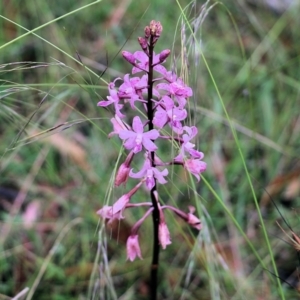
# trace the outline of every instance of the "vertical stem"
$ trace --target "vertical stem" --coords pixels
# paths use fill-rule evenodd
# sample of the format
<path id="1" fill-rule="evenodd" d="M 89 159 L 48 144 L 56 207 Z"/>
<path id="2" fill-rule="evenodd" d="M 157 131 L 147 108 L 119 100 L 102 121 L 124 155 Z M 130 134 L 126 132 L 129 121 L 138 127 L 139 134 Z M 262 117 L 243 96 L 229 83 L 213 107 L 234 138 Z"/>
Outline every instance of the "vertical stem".
<path id="1" fill-rule="evenodd" d="M 150 286 L 151 292 L 151 298 L 149 299 L 156 300 L 157 298 L 157 278 L 159 258 L 159 234 L 158 236 L 159 228 L 159 218 L 160 220 L 157 198 L 155 194 L 157 188 L 156 185 L 156 180 L 154 177 L 155 183 L 154 187 L 151 189 L 150 193 L 152 204 L 154 209 L 152 214 L 153 220 L 153 253 L 151 269 L 151 282 Z M 153 107 L 152 103 L 153 91 L 153 50 L 154 46 L 153 37 L 151 34 L 150 38 L 149 49 L 149 62 L 148 85 L 148 93 L 147 110 L 149 125 L 149 131 L 153 129 Z M 156 152 L 152 151 L 154 152 L 150 152 L 150 159 L 152 167 L 155 167 L 154 157 Z"/>

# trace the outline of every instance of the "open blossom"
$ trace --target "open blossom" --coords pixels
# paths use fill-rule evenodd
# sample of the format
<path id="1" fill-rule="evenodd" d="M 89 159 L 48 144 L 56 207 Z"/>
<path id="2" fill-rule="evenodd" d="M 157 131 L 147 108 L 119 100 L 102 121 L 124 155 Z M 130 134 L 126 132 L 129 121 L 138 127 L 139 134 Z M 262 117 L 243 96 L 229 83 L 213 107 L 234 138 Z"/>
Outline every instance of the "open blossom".
<path id="1" fill-rule="evenodd" d="M 162 184 L 168 183 L 167 182 L 164 177 L 168 175 L 168 171 L 169 170 L 165 169 L 162 171 L 160 171 L 154 167 L 151 166 L 151 162 L 147 157 L 144 164 L 142 169 L 137 173 L 133 173 L 131 169 L 129 176 L 132 178 L 146 178 L 146 185 L 149 190 L 150 190 L 154 187 L 155 183 L 155 179 L 153 178 L 156 178 L 159 183 Z"/>
<path id="2" fill-rule="evenodd" d="M 127 252 L 127 259 L 131 261 L 133 261 L 137 256 L 141 259 L 142 259 L 141 252 L 138 239 L 138 235 L 137 234 L 135 235 L 130 235 L 128 239 L 127 240 L 126 246 Z"/>
<path id="3" fill-rule="evenodd" d="M 160 83 L 155 87 L 159 90 L 160 89 L 167 90 L 168 94 L 175 97 L 179 105 L 179 108 L 183 108 L 185 106 L 186 102 L 186 98 L 191 97 L 193 94 L 192 89 L 184 84 L 184 82 L 179 78 L 178 78 L 170 83 Z"/>
<path id="4" fill-rule="evenodd" d="M 163 96 L 159 106 L 158 106 L 153 120 L 153 124 L 160 128 L 163 128 L 168 122 L 173 131 L 179 134 L 183 133 L 182 125 L 180 121 L 183 121 L 187 116 L 187 112 L 185 109 L 181 109 L 176 107 L 173 100 L 169 97 L 167 96 Z"/>
<path id="5" fill-rule="evenodd" d="M 184 161 L 184 168 L 186 169 L 197 178 L 198 182 L 200 179 L 200 178 L 199 174 L 205 171 L 206 169 L 206 163 L 198 159 L 188 159 Z"/>
<path id="6" fill-rule="evenodd" d="M 133 149 L 133 152 L 136 153 L 140 152 L 142 149 L 142 145 L 147 150 L 151 152 L 152 151 L 157 151 L 157 146 L 151 141 L 156 139 L 160 136 L 158 131 L 154 129 L 144 133 L 143 130 L 143 125 L 139 117 L 137 116 L 133 118 L 133 123 L 132 125 L 133 131 L 129 130 L 124 130 L 120 131 L 119 136 L 122 139 L 127 141 L 124 143 L 124 147 L 129 150 Z"/>
<path id="7" fill-rule="evenodd" d="M 195 145 L 189 141 L 194 138 L 197 135 L 198 131 L 196 127 L 194 126 L 191 127 L 185 126 L 184 125 L 183 129 L 187 133 L 182 135 L 182 140 L 183 142 L 181 146 L 181 154 L 184 158 L 185 156 L 185 152 L 187 152 L 191 155 L 190 156 L 196 159 L 202 159 L 204 156 L 204 154 L 194 149 Z"/>
<path id="8" fill-rule="evenodd" d="M 123 105 L 124 104 L 119 104 L 120 99 L 118 95 L 118 93 L 114 88 L 114 83 L 110 83 L 109 86 L 109 90 L 110 96 L 107 96 L 108 101 L 102 101 L 98 102 L 97 106 L 105 107 L 109 105 L 113 104 L 115 109 L 116 115 L 121 118 L 125 117 L 126 116 L 122 114 L 120 110 L 122 109 Z M 117 79 L 114 81 L 115 82 Z"/>
<path id="9" fill-rule="evenodd" d="M 118 94 L 120 98 L 130 99 L 129 100 L 130 104 L 132 108 L 135 108 L 134 102 L 139 100 L 143 100 L 142 97 L 142 92 L 147 86 L 148 82 L 148 76 L 144 74 L 141 78 L 137 77 L 129 78 L 129 74 L 124 75 L 124 82 L 119 88 Z"/>
<path id="10" fill-rule="evenodd" d="M 191 158 L 185 158 L 181 153 L 176 157 L 174 159 L 174 163 L 178 164 L 182 164 L 187 171 L 188 171 L 196 177 L 199 182 L 200 178 L 199 174 L 205 171 L 207 166 L 205 162 L 204 162 L 200 160 L 204 158 L 204 154 L 202 152 L 198 152 L 200 156 L 197 156 L 199 157 L 195 159 Z"/>

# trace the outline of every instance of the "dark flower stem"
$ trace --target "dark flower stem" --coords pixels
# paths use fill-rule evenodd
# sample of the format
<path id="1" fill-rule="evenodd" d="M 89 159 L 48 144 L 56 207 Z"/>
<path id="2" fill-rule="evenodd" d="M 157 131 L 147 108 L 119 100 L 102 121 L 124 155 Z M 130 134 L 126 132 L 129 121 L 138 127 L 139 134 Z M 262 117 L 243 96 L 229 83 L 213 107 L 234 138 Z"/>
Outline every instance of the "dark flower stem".
<path id="1" fill-rule="evenodd" d="M 160 217 L 156 194 L 156 179 L 155 179 L 155 184 L 150 192 L 152 204 L 154 209 L 152 213 L 153 221 L 153 226 L 154 230 L 153 235 L 154 236 L 153 241 L 154 241 L 153 246 L 153 255 L 151 269 L 151 282 L 150 286 L 151 292 L 151 298 L 149 299 L 156 300 L 157 298 L 157 278 L 159 258 L 159 221 Z M 148 93 L 147 110 L 148 118 L 149 124 L 148 122 L 149 131 L 153 129 L 153 107 L 152 103 L 153 89 L 153 50 L 154 46 L 153 37 L 151 34 L 150 38 L 149 49 L 149 62 L 148 85 Z M 154 152 L 150 152 L 150 159 L 152 167 L 155 167 L 155 162 L 154 158 L 155 154 Z"/>

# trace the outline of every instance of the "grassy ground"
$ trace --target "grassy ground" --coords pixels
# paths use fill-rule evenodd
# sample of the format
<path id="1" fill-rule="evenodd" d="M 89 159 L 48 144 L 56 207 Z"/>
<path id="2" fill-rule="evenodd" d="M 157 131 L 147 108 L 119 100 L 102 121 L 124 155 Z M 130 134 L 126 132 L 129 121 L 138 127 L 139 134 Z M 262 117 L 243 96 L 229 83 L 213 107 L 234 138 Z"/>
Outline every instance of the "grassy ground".
<path id="1" fill-rule="evenodd" d="M 299 18 L 295 8 L 281 12 L 243 1 L 210 2 L 203 6 L 204 1 L 86 1 L 30 1 L 9 0 L 2 2 L 0 24 L 0 142 L 0 299 L 9 299 L 28 287 L 25 299 L 146 299 L 149 291 L 149 269 L 152 251 L 152 225 L 149 219 L 141 229 L 141 245 L 144 261 L 127 262 L 125 245 L 131 225 L 142 215 L 142 211 L 127 212 L 126 220 L 105 229 L 95 212 L 107 202 L 111 203 L 126 191 L 121 188 L 113 189 L 111 184 L 121 146 L 118 138 L 106 139 L 111 129 L 109 119 L 112 115 L 110 111 L 97 107 L 97 102 L 107 96 L 107 82 L 130 71 L 130 67 L 121 57 L 119 50 L 134 51 L 138 49 L 136 40 L 150 20 L 155 19 L 162 23 L 164 30 L 156 51 L 172 48 L 172 57 L 166 64 L 187 79 L 194 92 L 189 107 L 192 122 L 199 130 L 198 146 L 204 153 L 208 167 L 200 183 L 193 182 L 175 168 L 168 179 L 169 184 L 160 191 L 164 201 L 184 209 L 190 204 L 196 206 L 205 227 L 199 235 L 169 214 L 167 218 L 173 243 L 161 253 L 159 299 L 297 299 L 299 284 L 297 268 L 299 264 L 288 224 L 297 235 L 300 180 L 300 165 L 298 160 L 300 120 Z M 135 202 L 147 195 L 140 191 Z M 276 206 L 288 221 L 286 225 Z M 278 221 L 286 233 L 279 228 Z"/>

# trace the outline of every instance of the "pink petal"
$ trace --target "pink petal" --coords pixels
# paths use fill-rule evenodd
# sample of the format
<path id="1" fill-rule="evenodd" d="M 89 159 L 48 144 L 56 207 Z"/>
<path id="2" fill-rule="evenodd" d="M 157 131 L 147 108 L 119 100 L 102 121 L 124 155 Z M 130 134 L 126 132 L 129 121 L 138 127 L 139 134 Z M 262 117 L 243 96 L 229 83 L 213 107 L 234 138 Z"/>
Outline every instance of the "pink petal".
<path id="1" fill-rule="evenodd" d="M 175 108 L 172 111 L 172 117 L 171 119 L 175 121 L 181 121 L 185 119 L 186 119 L 187 115 L 187 111 L 185 109 L 183 110 Z"/>
<path id="2" fill-rule="evenodd" d="M 144 69 L 142 65 L 141 68 L 137 67 L 133 67 L 132 70 L 132 74 L 135 74 L 139 72 L 144 71 Z"/>
<path id="3" fill-rule="evenodd" d="M 97 106 L 106 107 L 114 102 L 112 101 L 101 101 L 99 102 L 98 102 Z"/>
<path id="4" fill-rule="evenodd" d="M 163 128 L 168 121 L 168 117 L 166 111 L 159 107 L 158 106 L 158 110 L 155 113 L 155 115 L 153 119 L 153 124 L 158 127 L 161 128 Z"/>
<path id="5" fill-rule="evenodd" d="M 146 172 L 144 169 L 143 171 L 143 169 L 136 173 L 135 174 L 132 170 L 134 169 L 131 169 L 129 175 L 131 178 L 141 178 L 145 176 Z"/>
<path id="6" fill-rule="evenodd" d="M 137 173 L 133 173 L 132 168 L 129 174 L 130 177 L 135 178 L 140 178 L 144 177 L 149 169 L 151 169 L 151 164 L 149 159 L 146 159 L 141 170 Z"/>
<path id="7" fill-rule="evenodd" d="M 153 177 L 147 177 L 146 182 L 146 186 L 148 190 L 152 190 L 152 189 L 155 185 L 155 181 Z"/>
<path id="8" fill-rule="evenodd" d="M 199 160 L 189 159 L 187 159 L 184 163 L 184 167 L 198 179 L 199 182 L 200 178 L 199 174 L 205 171 L 206 169 L 206 163 Z"/>
<path id="9" fill-rule="evenodd" d="M 132 125 L 133 130 L 137 133 L 143 133 L 143 125 L 140 118 L 137 116 L 135 117 L 134 117 Z"/>
<path id="10" fill-rule="evenodd" d="M 164 66 L 160 65 L 156 65 L 154 68 L 154 70 L 161 74 L 165 76 L 167 74 L 167 70 Z"/>
<path id="11" fill-rule="evenodd" d="M 168 174 L 168 170 L 166 169 L 165 169 L 162 171 L 161 172 L 155 168 L 152 168 L 153 171 L 155 175 L 155 177 L 161 185 L 162 184 L 166 184 L 167 182 L 164 177 L 165 176 L 169 175 Z"/>
<path id="12" fill-rule="evenodd" d="M 167 245 L 171 244 L 170 235 L 169 231 L 165 222 L 163 222 L 159 224 L 159 240 L 161 245 L 163 249 L 165 249 Z"/>
<path id="13" fill-rule="evenodd" d="M 141 259 L 142 259 L 141 252 L 138 239 L 138 235 L 131 235 L 127 240 L 126 246 L 127 252 L 127 260 L 133 261 L 137 256 Z"/>
<path id="14" fill-rule="evenodd" d="M 126 193 L 125 195 L 121 196 L 113 205 L 111 209 L 112 210 L 112 214 L 115 214 L 119 212 L 122 212 L 125 208 L 130 199 Z"/>
<path id="15" fill-rule="evenodd" d="M 110 120 L 113 125 L 113 130 L 115 130 L 108 135 L 109 138 L 112 137 L 112 136 L 120 133 L 120 131 L 125 130 L 127 130 L 125 125 L 117 115 L 115 115 L 115 118 L 113 118 Z"/>
<path id="16" fill-rule="evenodd" d="M 169 84 L 163 83 L 161 83 L 156 86 L 157 89 L 161 89 L 169 91 L 170 89 L 170 88 Z"/>
<path id="17" fill-rule="evenodd" d="M 179 108 L 184 108 L 184 106 L 185 106 L 187 102 L 185 98 L 186 97 L 178 96 L 176 94 L 177 103 L 178 101 Z"/>
<path id="18" fill-rule="evenodd" d="M 134 148 L 133 147 L 133 152 L 136 153 L 140 152 L 141 150 L 142 152 L 142 145 L 140 144 L 136 144 Z"/>
<path id="19" fill-rule="evenodd" d="M 112 217 L 112 207 L 110 206 L 104 205 L 106 206 L 103 206 L 99 211 L 98 209 L 97 214 L 101 216 L 104 219 L 111 219 Z"/>
<path id="20" fill-rule="evenodd" d="M 163 103 L 165 104 L 166 110 L 172 109 L 174 106 L 174 102 L 171 98 L 167 96 L 163 96 L 162 99 Z"/>
<path id="21" fill-rule="evenodd" d="M 156 145 L 149 139 L 147 138 L 143 138 L 143 145 L 145 148 L 146 149 L 150 152 L 156 151 L 158 149 Z"/>
<path id="22" fill-rule="evenodd" d="M 190 149 L 189 151 L 188 149 L 189 154 L 194 158 L 196 159 L 200 159 L 200 160 L 204 158 L 204 154 L 203 153 L 198 151 L 194 149 Z"/>
<path id="23" fill-rule="evenodd" d="M 183 164 L 184 162 L 184 160 L 182 154 L 180 154 L 174 158 L 174 162 L 180 163 Z"/>
<path id="24" fill-rule="evenodd" d="M 144 75 L 143 75 L 139 81 L 135 84 L 135 88 L 138 89 L 142 89 L 147 88 L 148 82 L 148 75 L 146 74 Z"/>
<path id="25" fill-rule="evenodd" d="M 136 133 L 132 131 L 128 130 L 122 130 L 119 132 L 119 136 L 121 140 L 122 139 L 134 138 L 136 137 Z"/>
<path id="26" fill-rule="evenodd" d="M 149 131 L 144 133 L 143 136 L 144 137 L 148 139 L 154 140 L 158 138 L 160 134 L 159 133 L 156 129 L 153 129 Z"/>
<path id="27" fill-rule="evenodd" d="M 133 149 L 134 148 L 137 146 L 135 137 L 134 137 L 127 139 L 128 140 L 124 143 L 124 147 L 129 150 Z M 135 150 L 134 153 L 137 153 Z"/>
<path id="28" fill-rule="evenodd" d="M 142 51 L 137 51 L 134 53 L 134 57 L 141 62 L 145 64 L 146 63 L 149 61 L 149 57 Z"/>

